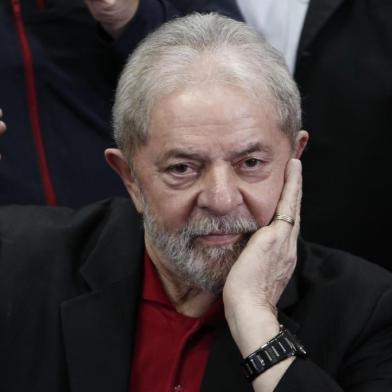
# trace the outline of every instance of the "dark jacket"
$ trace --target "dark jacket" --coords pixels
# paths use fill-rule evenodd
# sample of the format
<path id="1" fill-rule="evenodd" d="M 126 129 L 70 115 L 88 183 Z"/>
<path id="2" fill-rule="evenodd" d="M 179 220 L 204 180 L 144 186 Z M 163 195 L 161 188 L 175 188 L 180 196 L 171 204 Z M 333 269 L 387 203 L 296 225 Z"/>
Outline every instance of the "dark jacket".
<path id="1" fill-rule="evenodd" d="M 303 98 L 304 128 L 310 132 L 310 141 L 303 157 L 304 177 L 304 193 L 301 225 L 304 237 L 310 240 L 346 250 L 392 269 L 389 246 L 390 240 L 390 228 L 387 216 L 391 215 L 392 182 L 389 147 L 392 143 L 392 1 L 385 0 L 311 0 L 303 28 L 297 55 L 295 77 Z"/>
<path id="2" fill-rule="evenodd" d="M 142 279 L 143 235 L 138 217 L 129 201 L 119 199 L 105 201 L 78 211 L 56 208 L 48 209 L 33 207 L 9 207 L 0 209 L 0 389 L 7 392 L 87 392 L 126 392 L 128 388 L 140 290 Z M 388 272 L 349 254 L 300 241 L 298 267 L 279 303 L 280 320 L 299 336 L 309 351 L 309 360 L 296 359 L 284 376 L 276 390 L 280 392 L 335 392 L 339 391 L 366 392 L 388 392 L 392 390 L 392 277 Z M 203 382 L 202 392 L 234 392 L 252 390 L 242 376 L 239 364 L 240 355 L 231 337 L 226 324 L 222 324 L 211 352 Z"/>

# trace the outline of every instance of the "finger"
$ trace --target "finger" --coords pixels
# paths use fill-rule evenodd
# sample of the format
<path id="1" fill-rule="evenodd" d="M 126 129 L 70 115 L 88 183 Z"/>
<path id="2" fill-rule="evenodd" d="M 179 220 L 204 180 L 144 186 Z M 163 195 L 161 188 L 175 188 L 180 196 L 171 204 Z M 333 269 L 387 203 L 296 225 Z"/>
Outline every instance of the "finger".
<path id="1" fill-rule="evenodd" d="M 4 131 L 5 133 L 6 128 L 6 124 L 4 122 L 0 120 L 0 133 L 1 135 Z"/>
<path id="2" fill-rule="evenodd" d="M 3 114 L 2 109 L 0 109 L 0 136 L 4 131 L 5 133 L 6 127 L 6 126 L 5 122 L 1 121 Z"/>
<path id="3" fill-rule="evenodd" d="M 301 161 L 298 160 L 300 168 L 299 187 L 299 191 L 297 195 L 296 206 L 295 224 L 294 225 L 291 236 L 292 236 L 292 240 L 296 243 L 300 230 L 301 212 L 302 192 L 302 168 Z"/>
<path id="4" fill-rule="evenodd" d="M 276 214 L 281 214 L 291 216 L 295 221 L 294 226 L 287 222 L 280 220 L 274 220 L 274 224 L 279 226 L 287 232 L 290 233 L 295 229 L 298 233 L 299 222 L 297 225 L 298 213 L 299 215 L 300 198 L 302 186 L 301 163 L 298 159 L 290 159 L 287 164 L 285 174 L 285 182 L 279 202 L 276 210 Z"/>

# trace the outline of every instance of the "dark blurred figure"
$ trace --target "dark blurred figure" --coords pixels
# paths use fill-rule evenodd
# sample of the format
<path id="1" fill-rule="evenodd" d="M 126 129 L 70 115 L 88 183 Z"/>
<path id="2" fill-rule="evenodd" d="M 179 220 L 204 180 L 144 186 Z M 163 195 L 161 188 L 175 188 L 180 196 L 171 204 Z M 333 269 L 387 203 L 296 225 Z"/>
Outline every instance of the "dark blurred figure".
<path id="1" fill-rule="evenodd" d="M 229 2 L 216 5 L 217 1 L 179 2 L 179 6 L 167 0 L 117 0 L 113 2 L 96 0 L 1 0 L 0 5 L 0 74 L 1 78 L 0 103 L 9 131 L 0 139 L 0 150 L 3 156 L 0 168 L 0 204 L 55 204 L 77 207 L 109 196 L 125 194 L 119 180 L 102 159 L 104 149 L 112 145 L 111 126 L 111 109 L 117 78 L 127 56 L 145 35 L 170 18 L 194 10 L 202 11 L 221 10 L 230 16 L 230 10 L 236 6 Z"/>
<path id="2" fill-rule="evenodd" d="M 311 133 L 310 143 L 303 158 L 304 168 L 304 191 L 302 215 L 302 233 L 306 239 L 347 250 L 392 269 L 389 247 L 390 236 L 389 217 L 391 213 L 392 187 L 392 177 L 389 172 L 390 163 L 389 150 L 392 143 L 392 2 L 388 0 L 291 0 L 269 1 L 236 0 L 246 20 L 263 32 L 274 46 L 283 51 L 302 93 L 304 117 L 304 128 Z"/>

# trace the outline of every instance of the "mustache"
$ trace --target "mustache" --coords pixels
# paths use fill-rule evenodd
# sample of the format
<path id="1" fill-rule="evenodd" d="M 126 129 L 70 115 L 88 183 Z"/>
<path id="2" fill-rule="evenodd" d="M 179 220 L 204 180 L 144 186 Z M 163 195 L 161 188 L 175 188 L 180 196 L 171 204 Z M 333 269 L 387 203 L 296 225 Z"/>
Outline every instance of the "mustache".
<path id="1" fill-rule="evenodd" d="M 204 217 L 191 218 L 181 230 L 179 233 L 189 238 L 213 234 L 215 235 L 233 234 L 252 234 L 261 227 L 253 218 L 249 218 L 234 216 L 202 216 Z"/>

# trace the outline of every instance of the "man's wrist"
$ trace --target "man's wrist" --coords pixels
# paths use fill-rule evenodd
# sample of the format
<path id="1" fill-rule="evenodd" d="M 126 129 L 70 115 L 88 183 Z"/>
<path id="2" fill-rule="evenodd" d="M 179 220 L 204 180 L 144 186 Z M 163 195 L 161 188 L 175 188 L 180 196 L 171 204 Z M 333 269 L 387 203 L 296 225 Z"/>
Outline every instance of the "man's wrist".
<path id="1" fill-rule="evenodd" d="M 304 347 L 295 335 L 282 325 L 281 324 L 280 332 L 266 343 L 249 355 L 244 358 L 242 365 L 245 377 L 251 382 L 268 370 L 273 367 L 289 358 L 293 358 L 297 356 L 302 357 L 306 357 L 306 351 Z"/>
<path id="2" fill-rule="evenodd" d="M 238 316 L 233 314 L 226 316 L 232 336 L 244 358 L 278 334 L 280 330 L 280 325 L 275 315 L 271 312 L 262 311 L 258 312 L 254 309 L 244 309 Z"/>

